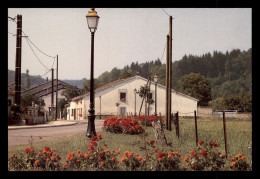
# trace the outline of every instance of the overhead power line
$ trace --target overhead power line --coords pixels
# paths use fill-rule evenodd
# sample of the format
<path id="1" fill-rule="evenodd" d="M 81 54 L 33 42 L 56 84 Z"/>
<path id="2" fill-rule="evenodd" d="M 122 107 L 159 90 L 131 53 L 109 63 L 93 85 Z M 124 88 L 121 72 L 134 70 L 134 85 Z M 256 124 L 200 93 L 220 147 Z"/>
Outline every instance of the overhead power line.
<path id="1" fill-rule="evenodd" d="M 166 11 L 162 8 L 163 11 L 169 16 L 170 16 Z"/>
<path id="2" fill-rule="evenodd" d="M 166 41 L 164 49 L 162 56 L 160 60 L 162 61 L 162 59 L 164 55 L 165 49 L 166 49 L 167 41 Z"/>
<path id="3" fill-rule="evenodd" d="M 42 65 L 43 66 L 48 70 L 49 70 L 49 68 L 43 64 L 34 51 L 31 46 L 29 42 L 28 43 L 28 38 L 26 38 L 28 44 L 30 48 L 38 60 Z"/>

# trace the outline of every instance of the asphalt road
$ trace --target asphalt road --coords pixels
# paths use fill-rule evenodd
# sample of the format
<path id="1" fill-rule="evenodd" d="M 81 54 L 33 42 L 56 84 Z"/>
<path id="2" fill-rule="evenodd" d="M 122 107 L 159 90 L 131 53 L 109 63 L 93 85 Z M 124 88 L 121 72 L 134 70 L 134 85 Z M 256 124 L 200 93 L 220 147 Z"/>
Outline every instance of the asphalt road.
<path id="1" fill-rule="evenodd" d="M 62 126 L 43 128 L 36 128 L 26 129 L 8 130 L 8 146 L 19 145 L 25 144 L 29 144 L 30 139 L 31 141 L 31 135 L 34 143 L 35 142 L 36 142 L 48 140 L 62 137 L 66 137 L 74 135 L 81 133 L 85 133 L 87 129 L 88 123 L 87 125 L 88 120 L 84 120 L 80 121 L 75 121 L 79 123 L 72 125 L 66 126 Z M 96 131 L 98 131 L 102 129 L 103 121 L 104 120 L 95 120 L 95 127 Z"/>

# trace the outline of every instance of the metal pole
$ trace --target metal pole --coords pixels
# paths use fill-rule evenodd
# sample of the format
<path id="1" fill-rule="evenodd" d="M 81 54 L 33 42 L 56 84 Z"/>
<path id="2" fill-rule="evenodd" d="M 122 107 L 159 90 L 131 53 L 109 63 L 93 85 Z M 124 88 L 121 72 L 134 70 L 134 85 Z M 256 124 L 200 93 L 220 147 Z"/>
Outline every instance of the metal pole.
<path id="1" fill-rule="evenodd" d="M 198 138 L 197 125 L 197 121 L 196 110 L 194 110 L 195 126 L 195 133 L 196 147 L 198 144 Z"/>
<path id="2" fill-rule="evenodd" d="M 90 103 L 89 107 L 90 107 L 88 111 L 89 111 L 88 120 L 88 128 L 86 132 L 87 137 L 90 138 L 94 136 L 96 136 L 95 125 L 95 111 L 94 106 L 95 108 L 94 101 L 94 32 L 91 32 L 91 62 L 90 79 Z"/>
<path id="3" fill-rule="evenodd" d="M 136 90 L 135 92 L 135 113 L 134 113 L 136 117 Z"/>
<path id="4" fill-rule="evenodd" d="M 101 118 L 101 96 L 99 96 L 100 102 L 100 120 Z"/>
<path id="5" fill-rule="evenodd" d="M 166 112 L 165 111 L 166 121 L 166 128 L 168 131 L 168 125 L 169 111 L 169 107 L 168 109 L 169 105 L 169 35 L 167 35 L 167 46 L 166 61 L 166 108 L 165 106 Z"/>
<path id="6" fill-rule="evenodd" d="M 21 57 L 22 39 L 22 15 L 17 14 L 17 24 L 16 47 L 16 54 L 15 71 L 15 104 L 20 105 L 21 101 Z"/>
<path id="7" fill-rule="evenodd" d="M 177 127 L 177 134 L 179 140 L 179 119 L 178 110 L 176 113 Z"/>
<path id="8" fill-rule="evenodd" d="M 169 97 L 168 95 L 169 99 L 168 104 L 169 105 L 168 114 L 169 115 L 168 120 L 168 126 L 169 124 L 168 130 L 172 131 L 171 130 L 171 119 L 172 97 L 171 88 L 172 90 L 172 16 L 170 16 L 169 19 L 169 51 L 168 49 L 169 57 L 168 55 L 169 61 Z"/>
<path id="9" fill-rule="evenodd" d="M 51 69 L 52 73 L 52 80 L 51 84 L 52 88 L 51 99 L 51 108 L 52 120 L 54 120 L 54 109 L 53 111 L 54 103 L 54 78 L 53 80 L 54 76 L 54 72 L 53 68 Z"/>
<path id="10" fill-rule="evenodd" d="M 55 119 L 57 122 L 58 108 L 58 104 L 57 106 L 58 102 L 58 54 L 57 57 L 57 63 L 56 76 L 56 115 Z M 61 116 L 60 117 L 61 119 Z"/>
<path id="11" fill-rule="evenodd" d="M 157 82 L 155 82 L 155 116 L 157 116 Z"/>
<path id="12" fill-rule="evenodd" d="M 225 153 L 227 155 L 225 155 L 227 159 L 228 150 L 227 149 L 228 145 L 227 147 L 227 141 L 226 128 L 226 122 L 225 117 L 225 113 L 223 110 L 223 122 L 224 134 L 225 148 Z"/>

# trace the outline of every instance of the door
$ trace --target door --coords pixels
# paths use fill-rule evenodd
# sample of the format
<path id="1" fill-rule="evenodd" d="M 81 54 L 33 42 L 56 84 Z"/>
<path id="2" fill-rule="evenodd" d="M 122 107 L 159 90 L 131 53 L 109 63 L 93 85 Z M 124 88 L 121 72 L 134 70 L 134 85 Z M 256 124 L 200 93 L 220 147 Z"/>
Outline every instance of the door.
<path id="1" fill-rule="evenodd" d="M 120 115 L 123 116 L 126 114 L 126 107 L 120 107 Z"/>
<path id="2" fill-rule="evenodd" d="M 76 115 L 77 117 L 76 113 L 76 109 L 74 109 L 74 120 L 76 120 Z"/>

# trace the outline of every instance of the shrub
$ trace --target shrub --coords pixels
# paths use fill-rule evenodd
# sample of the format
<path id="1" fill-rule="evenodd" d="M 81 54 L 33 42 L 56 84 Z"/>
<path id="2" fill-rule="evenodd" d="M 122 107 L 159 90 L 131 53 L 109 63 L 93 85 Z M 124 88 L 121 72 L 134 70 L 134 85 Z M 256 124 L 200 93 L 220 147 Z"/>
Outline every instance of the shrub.
<path id="1" fill-rule="evenodd" d="M 186 156 L 184 159 L 184 162 L 186 162 L 186 169 L 192 170 L 203 171 L 201 170 L 212 171 L 217 171 L 221 170 L 225 163 L 225 155 L 220 153 L 221 152 L 217 151 L 218 143 L 215 141 L 209 141 L 208 143 L 204 143 L 204 141 L 200 140 L 199 142 L 199 146 L 194 150 L 192 150 L 189 152 L 190 156 Z"/>
<path id="2" fill-rule="evenodd" d="M 128 154 L 128 151 L 125 151 L 124 153 L 124 157 L 122 157 L 120 161 L 121 161 L 121 165 L 123 168 L 123 170 L 128 171 L 143 171 L 147 170 L 147 165 L 146 160 L 142 157 L 138 155 L 140 154 L 136 154 L 133 152 L 129 152 Z"/>
<path id="3" fill-rule="evenodd" d="M 135 118 L 138 122 L 139 120 L 141 124 L 144 125 L 146 124 L 146 126 L 152 126 L 152 122 L 158 120 L 162 121 L 160 122 L 163 123 L 162 117 L 160 116 L 150 115 L 152 116 L 135 116 Z"/>
<path id="4" fill-rule="evenodd" d="M 125 118 L 125 117 L 120 118 L 114 117 L 109 117 L 107 118 L 106 118 L 103 124 L 103 129 L 106 131 L 116 133 L 134 134 L 140 134 L 144 132 L 144 130 L 135 119 L 131 119 L 130 117 Z"/>
<path id="5" fill-rule="evenodd" d="M 245 171 L 249 170 L 249 167 L 250 169 L 248 162 L 247 164 L 246 157 L 242 154 L 237 154 L 237 156 L 231 158 L 231 161 L 230 168 L 236 171 Z"/>

